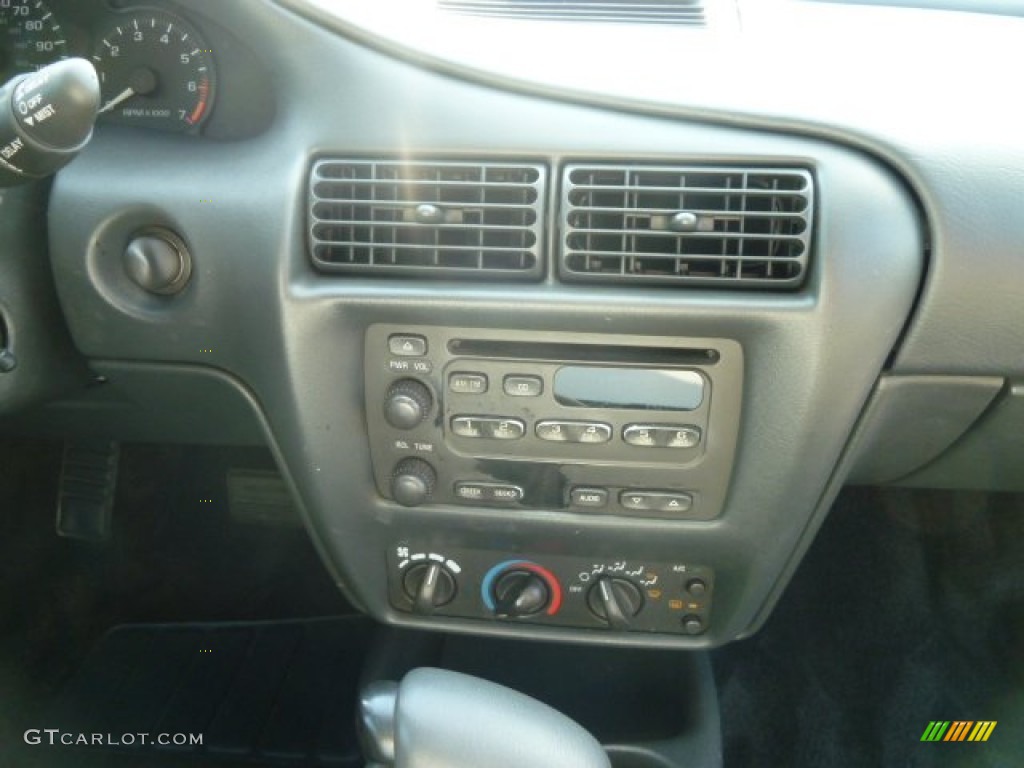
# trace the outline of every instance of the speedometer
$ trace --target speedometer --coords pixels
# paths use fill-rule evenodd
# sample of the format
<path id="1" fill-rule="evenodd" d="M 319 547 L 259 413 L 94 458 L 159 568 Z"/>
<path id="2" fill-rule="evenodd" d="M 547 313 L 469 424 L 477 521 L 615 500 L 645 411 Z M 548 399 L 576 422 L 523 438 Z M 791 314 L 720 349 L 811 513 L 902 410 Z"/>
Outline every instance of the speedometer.
<path id="1" fill-rule="evenodd" d="M 213 103 L 215 76 L 212 52 L 196 31 L 184 22 L 164 12 L 145 11 L 133 14 L 123 19 L 101 39 L 93 59 L 100 78 L 103 106 L 100 111 L 118 122 L 170 131 L 185 131 L 198 126 L 208 117 Z"/>
<path id="2" fill-rule="evenodd" d="M 41 0 L 0 0 L 0 82 L 18 73 L 33 71 L 67 56 L 67 42 L 61 27 L 45 2 Z"/>

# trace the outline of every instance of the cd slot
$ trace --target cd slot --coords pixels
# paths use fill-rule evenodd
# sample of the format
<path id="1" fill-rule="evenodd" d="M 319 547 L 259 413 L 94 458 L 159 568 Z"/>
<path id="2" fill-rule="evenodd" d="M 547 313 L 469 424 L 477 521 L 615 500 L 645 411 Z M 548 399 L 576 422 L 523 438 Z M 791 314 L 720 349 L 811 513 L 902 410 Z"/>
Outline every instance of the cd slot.
<path id="1" fill-rule="evenodd" d="M 452 339 L 447 343 L 450 354 L 460 357 L 476 357 L 498 359 L 564 362 L 606 363 L 643 366 L 713 366 L 720 360 L 719 351 L 712 349 L 601 345 L 476 339 Z"/>

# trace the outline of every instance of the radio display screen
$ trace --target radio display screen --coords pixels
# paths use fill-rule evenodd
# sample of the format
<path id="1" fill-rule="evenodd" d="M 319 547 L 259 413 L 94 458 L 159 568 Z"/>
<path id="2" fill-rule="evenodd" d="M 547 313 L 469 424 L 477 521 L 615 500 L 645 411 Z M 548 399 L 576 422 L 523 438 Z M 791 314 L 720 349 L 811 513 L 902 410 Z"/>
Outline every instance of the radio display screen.
<path id="1" fill-rule="evenodd" d="M 568 366 L 557 370 L 554 379 L 554 396 L 561 405 L 572 407 L 676 411 L 693 411 L 701 406 L 705 393 L 705 377 L 698 372 L 686 370 L 618 368 L 587 366 Z"/>

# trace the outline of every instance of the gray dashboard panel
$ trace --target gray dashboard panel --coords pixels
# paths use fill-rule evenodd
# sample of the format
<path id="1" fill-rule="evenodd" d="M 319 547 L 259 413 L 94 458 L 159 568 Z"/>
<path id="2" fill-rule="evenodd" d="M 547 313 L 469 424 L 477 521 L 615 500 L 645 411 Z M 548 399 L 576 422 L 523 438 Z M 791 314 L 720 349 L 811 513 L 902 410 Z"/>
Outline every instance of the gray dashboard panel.
<path id="1" fill-rule="evenodd" d="M 923 269 L 923 237 L 911 197 L 896 175 L 865 155 L 824 141 L 639 115 L 517 94 L 423 70 L 335 36 L 269 3 L 224 0 L 203 10 L 231 21 L 235 33 L 274 56 L 276 120 L 263 135 L 246 141 L 215 143 L 106 128 L 56 182 L 49 221 L 57 288 L 76 344 L 90 358 L 210 366 L 239 381 L 259 405 L 286 475 L 291 479 L 315 540 L 352 596 L 381 620 L 432 628 L 430 619 L 400 615 L 387 605 L 385 552 L 398 539 L 526 553 L 561 544 L 596 557 L 681 558 L 714 565 L 716 600 L 711 631 L 696 638 L 649 636 L 645 644 L 708 646 L 746 635 L 763 621 L 829 505 L 832 474 L 848 436 L 911 310 Z M 732 486 L 721 518 L 704 522 L 598 520 L 552 510 L 525 511 L 511 518 L 500 510 L 432 506 L 408 510 L 381 498 L 374 488 L 364 414 L 363 338 L 375 323 L 558 332 L 729 338 L 743 346 L 745 366 L 744 397 Z M 321 277 L 309 265 L 304 238 L 306 175 L 314 158 L 327 154 L 530 159 L 554 165 L 569 159 L 793 164 L 812 168 L 820 192 L 815 257 L 806 287 L 796 294 L 561 286 L 550 273 L 543 283 L 524 285 Z M 193 282 L 179 298 L 156 301 L 120 280 L 115 265 L 131 232 L 150 220 L 174 228 L 186 239 L 196 260 Z M 514 631 L 522 635 L 627 644 L 641 641 L 626 634 L 572 630 L 550 633 L 519 623 Z M 502 632 L 501 623 L 453 620 L 443 625 L 454 632 Z M 551 228 L 547 244 L 549 253 L 558 234 Z"/>
<path id="2" fill-rule="evenodd" d="M 1024 182 L 1024 141 L 1021 137 L 1019 100 L 1009 97 L 1024 37 L 1024 18 L 935 10 L 782 0 L 740 0 L 740 29 L 718 28 L 708 32 L 634 25 L 585 25 L 574 35 L 565 24 L 536 21 L 497 22 L 445 14 L 431 5 L 351 0 L 277 0 L 371 45 L 439 71 L 518 90 L 619 109 L 830 138 L 871 152 L 902 172 L 913 187 L 927 216 L 931 254 L 929 277 L 892 369 L 900 373 L 1003 374 L 1024 372 L 1024 302 L 1020 301 L 1024 220 L 1019 214 Z"/>

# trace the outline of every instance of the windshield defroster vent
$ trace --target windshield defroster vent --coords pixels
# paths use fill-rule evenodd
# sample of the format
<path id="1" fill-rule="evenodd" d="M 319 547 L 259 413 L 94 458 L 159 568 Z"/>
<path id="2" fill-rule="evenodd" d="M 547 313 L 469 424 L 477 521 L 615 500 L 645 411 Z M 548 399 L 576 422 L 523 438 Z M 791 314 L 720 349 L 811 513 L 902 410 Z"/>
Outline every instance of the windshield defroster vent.
<path id="1" fill-rule="evenodd" d="M 570 165 L 565 168 L 561 220 L 563 234 L 560 270 L 563 280 L 633 282 L 687 285 L 745 286 L 778 289 L 797 287 L 804 279 L 809 255 L 813 214 L 813 180 L 809 171 L 798 169 L 585 165 Z"/>
<path id="2" fill-rule="evenodd" d="M 543 165 L 494 163 L 385 161 L 325 159 L 314 164 L 310 187 L 310 240 L 313 261 L 318 268 L 329 271 L 423 276 L 540 279 L 543 269 L 541 254 L 546 175 Z"/>
<path id="3" fill-rule="evenodd" d="M 523 18 L 571 21 L 700 25 L 705 23 L 703 0 L 439 0 L 439 8 L 468 15 L 505 18 Z"/>

